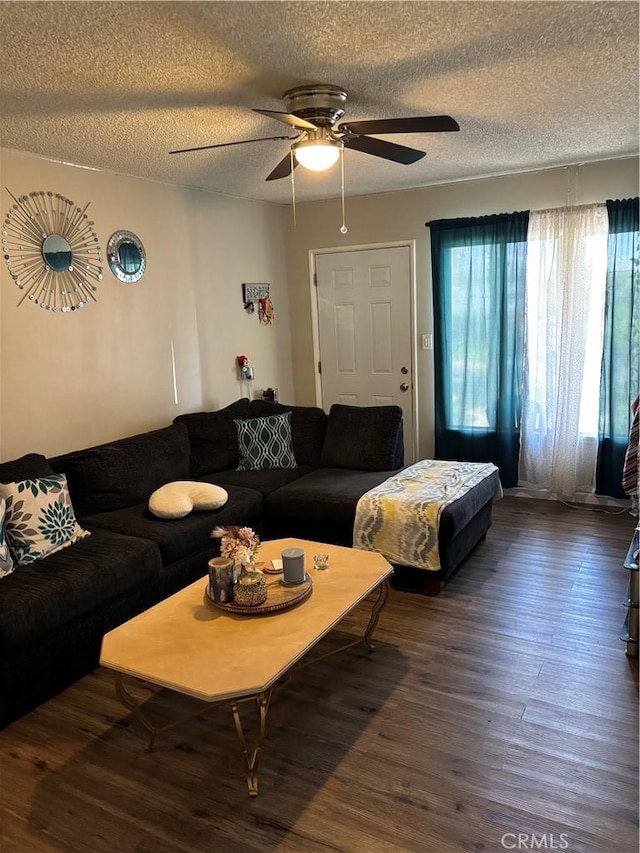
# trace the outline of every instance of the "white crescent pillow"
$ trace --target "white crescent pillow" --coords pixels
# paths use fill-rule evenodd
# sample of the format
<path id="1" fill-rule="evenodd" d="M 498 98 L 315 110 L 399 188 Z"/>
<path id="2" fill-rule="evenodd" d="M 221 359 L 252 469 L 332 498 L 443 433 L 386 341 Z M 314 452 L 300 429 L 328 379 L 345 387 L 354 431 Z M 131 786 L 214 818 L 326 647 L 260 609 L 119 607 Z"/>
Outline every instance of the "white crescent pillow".
<path id="1" fill-rule="evenodd" d="M 219 486 L 211 484 L 193 481 L 176 481 L 164 485 L 153 492 L 149 500 L 148 508 L 153 515 L 165 519 L 172 519 L 185 517 L 193 510 L 214 510 L 224 505 L 228 499 L 228 492 Z"/>

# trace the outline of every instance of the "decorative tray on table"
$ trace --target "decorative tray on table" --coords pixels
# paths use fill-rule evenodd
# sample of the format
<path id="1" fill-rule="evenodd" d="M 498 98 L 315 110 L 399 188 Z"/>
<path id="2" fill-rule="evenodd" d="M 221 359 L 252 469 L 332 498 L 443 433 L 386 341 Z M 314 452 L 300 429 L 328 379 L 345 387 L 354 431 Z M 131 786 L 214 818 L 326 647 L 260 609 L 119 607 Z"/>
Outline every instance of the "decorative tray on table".
<path id="1" fill-rule="evenodd" d="M 282 611 L 292 607 L 306 600 L 311 594 L 313 585 L 311 577 L 307 575 L 305 581 L 296 585 L 285 584 L 278 578 L 266 577 L 267 595 L 266 601 L 259 605 L 242 605 L 235 602 L 223 603 L 217 603 L 213 599 L 207 582 L 205 599 L 208 603 L 222 611 L 244 615 L 256 615 L 272 613 Z"/>

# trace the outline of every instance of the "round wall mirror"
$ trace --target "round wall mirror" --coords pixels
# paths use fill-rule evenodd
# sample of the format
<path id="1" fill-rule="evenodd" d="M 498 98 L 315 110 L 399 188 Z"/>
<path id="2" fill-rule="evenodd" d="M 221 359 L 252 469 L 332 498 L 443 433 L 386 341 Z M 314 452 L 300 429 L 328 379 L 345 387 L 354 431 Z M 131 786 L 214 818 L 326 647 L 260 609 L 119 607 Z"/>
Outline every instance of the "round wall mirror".
<path id="1" fill-rule="evenodd" d="M 45 262 L 50 269 L 55 271 L 72 270 L 72 251 L 69 242 L 63 237 L 54 233 L 47 236 L 44 240 L 41 247 L 42 256 Z"/>
<path id="2" fill-rule="evenodd" d="M 107 246 L 108 263 L 113 274 L 121 281 L 128 284 L 137 282 L 143 276 L 146 266 L 146 256 L 144 247 L 140 239 L 130 231 L 121 230 L 114 233 L 109 239 Z"/>

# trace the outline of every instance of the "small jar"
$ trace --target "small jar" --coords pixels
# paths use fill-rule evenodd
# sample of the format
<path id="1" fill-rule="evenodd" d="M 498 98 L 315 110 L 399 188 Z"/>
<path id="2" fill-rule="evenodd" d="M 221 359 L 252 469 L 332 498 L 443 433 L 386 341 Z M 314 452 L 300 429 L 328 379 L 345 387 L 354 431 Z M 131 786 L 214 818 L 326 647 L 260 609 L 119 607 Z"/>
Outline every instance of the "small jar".
<path id="1" fill-rule="evenodd" d="M 265 602 L 267 598 L 267 591 L 265 579 L 262 572 L 253 571 L 249 571 L 242 574 L 233 588 L 233 597 L 234 603 L 244 606 L 256 606 Z"/>

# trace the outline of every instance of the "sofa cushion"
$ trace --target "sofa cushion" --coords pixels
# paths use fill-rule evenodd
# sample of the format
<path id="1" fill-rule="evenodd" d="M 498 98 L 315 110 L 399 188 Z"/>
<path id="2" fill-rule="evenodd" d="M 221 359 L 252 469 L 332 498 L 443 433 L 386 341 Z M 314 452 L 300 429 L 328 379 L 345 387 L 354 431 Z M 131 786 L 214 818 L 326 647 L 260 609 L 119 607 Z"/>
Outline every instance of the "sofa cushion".
<path id="1" fill-rule="evenodd" d="M 47 476 L 54 473 L 49 463 L 44 455 L 36 453 L 29 453 L 17 459 L 8 461 L 0 464 L 0 483 L 10 483 Z M 7 574 L 15 567 L 9 548 L 5 533 L 5 526 L 0 524 L 0 570 L 0 576 Z"/>
<path id="2" fill-rule="evenodd" d="M 2 580 L 2 591 L 0 595 L 0 656 L 10 650 L 34 645 L 57 630 L 101 609 L 106 603 L 146 584 L 157 584 L 161 563 L 157 546 L 149 541 L 121 536 L 92 527 L 90 536 L 43 559 L 25 566 Z"/>
<path id="3" fill-rule="evenodd" d="M 16 483 L 0 484 L 0 494 L 6 502 L 6 536 L 17 566 L 23 566 L 43 558 L 90 535 L 77 522 L 70 498 L 65 474 L 52 475 L 46 477 L 24 480 Z"/>
<path id="4" fill-rule="evenodd" d="M 311 466 L 306 465 L 291 469 L 274 469 L 251 471 L 239 471 L 235 469 L 214 473 L 202 479 L 223 486 L 241 486 L 259 491 L 262 495 L 266 495 L 314 470 Z"/>
<path id="5" fill-rule="evenodd" d="M 402 409 L 397 406 L 381 406 L 365 407 L 334 404 L 330 409 L 326 436 L 319 464 L 326 468 L 344 468 L 375 471 L 386 471 L 398 469 L 403 465 Z"/>
<path id="6" fill-rule="evenodd" d="M 10 574 L 14 569 L 14 563 L 9 548 L 8 542 L 6 536 L 6 502 L 4 498 L 0 498 L 0 578 Z"/>
<path id="7" fill-rule="evenodd" d="M 187 427 L 183 424 L 175 424 L 164 428 L 133 436 L 54 458 L 49 461 L 56 472 L 64 472 L 67 476 L 72 502 L 79 516 L 83 516 L 97 512 L 119 509 L 148 500 L 153 491 L 165 483 L 189 478 L 190 448 Z"/>
<path id="8" fill-rule="evenodd" d="M 0 464 L 0 483 L 16 482 L 28 479 L 43 477 L 54 473 L 49 463 L 43 454 L 31 453 L 23 456 L 15 460 L 8 461 Z"/>
<path id="9" fill-rule="evenodd" d="M 298 465 L 318 466 L 327 428 L 327 415 L 321 408 L 306 406 L 291 406 L 264 400 L 252 400 L 251 405 L 251 417 L 262 417 L 291 411 L 291 429 L 294 453 Z"/>
<path id="10" fill-rule="evenodd" d="M 228 494 L 222 487 L 208 483 L 193 481 L 176 481 L 165 485 L 154 491 L 149 500 L 148 504 L 150 512 L 157 517 L 166 519 L 181 518 L 191 513 L 194 509 L 200 511 L 213 510 L 218 508 L 228 501 Z"/>
<path id="11" fill-rule="evenodd" d="M 291 430 L 291 412 L 259 418 L 239 419 L 234 420 L 238 439 L 238 453 L 239 457 L 237 470 L 242 471 L 297 468 L 297 464 L 293 449 Z"/>
<path id="12" fill-rule="evenodd" d="M 151 514 L 146 502 L 134 506 L 90 516 L 83 519 L 84 524 L 131 536 L 136 536 L 156 542 L 160 549 L 163 565 L 167 566 L 204 547 L 209 543 L 211 531 L 214 527 L 240 524 L 259 528 L 263 513 L 263 499 L 261 494 L 253 490 L 239 487 L 228 487 L 229 498 L 226 504 L 217 510 L 194 513 L 182 518 L 172 519 L 160 519 Z M 203 575 L 206 571 L 206 563 L 203 567 Z"/>
<path id="13" fill-rule="evenodd" d="M 268 495 L 265 500 L 267 516 L 271 519 L 284 518 L 294 521 L 317 523 L 322 522 L 332 525 L 352 525 L 355 519 L 355 513 L 358 500 L 367 491 L 380 484 L 397 471 L 350 471 L 343 468 L 326 469 L 320 468 Z"/>
<path id="14" fill-rule="evenodd" d="M 212 412 L 200 412 L 181 415 L 174 419 L 174 423 L 184 424 L 188 430 L 190 445 L 190 476 L 195 477 L 238 466 L 237 436 L 234 424 L 234 418 L 251 418 L 250 401 L 246 398 L 241 398 L 223 409 Z"/>

